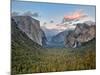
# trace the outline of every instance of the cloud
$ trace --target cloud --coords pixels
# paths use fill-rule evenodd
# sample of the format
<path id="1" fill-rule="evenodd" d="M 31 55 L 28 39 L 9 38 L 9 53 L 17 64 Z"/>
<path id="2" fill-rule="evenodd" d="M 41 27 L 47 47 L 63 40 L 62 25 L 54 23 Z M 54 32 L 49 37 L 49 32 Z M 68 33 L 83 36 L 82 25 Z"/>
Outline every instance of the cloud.
<path id="1" fill-rule="evenodd" d="M 38 12 L 36 12 L 31 15 L 34 17 L 39 17 L 40 16 Z"/>
<path id="2" fill-rule="evenodd" d="M 10 14 L 13 16 L 26 16 L 37 17 L 35 18 L 40 17 L 39 13 L 38 12 L 34 12 L 34 13 L 30 11 L 22 12 L 24 13 L 16 12 L 15 11 Z"/>
<path id="3" fill-rule="evenodd" d="M 31 11 L 26 11 L 28 12 L 25 12 L 21 15 L 27 16 L 38 17 L 39 17 L 39 13 L 37 12 L 32 13 Z"/>
<path id="4" fill-rule="evenodd" d="M 53 19 L 52 21 L 51 19 L 50 23 L 54 23 Z"/>
<path id="5" fill-rule="evenodd" d="M 64 20 L 67 21 L 78 21 L 83 18 L 88 17 L 88 15 L 81 10 L 77 10 L 79 11 L 72 12 L 69 14 L 64 16 Z"/>
<path id="6" fill-rule="evenodd" d="M 57 32 L 61 32 L 65 30 L 74 29 L 76 27 L 73 25 L 68 25 L 60 24 L 56 24 L 52 23 L 54 24 L 48 23 L 46 25 L 42 26 L 42 27 L 52 31 L 52 30 L 56 30 Z"/>
<path id="7" fill-rule="evenodd" d="M 75 29 L 76 26 L 72 25 L 62 25 L 54 24 L 48 23 L 50 24 L 47 23 L 46 25 L 42 26 L 41 27 L 43 31 L 44 31 L 47 37 L 50 36 L 51 37 L 58 34 L 58 33 L 62 32 L 66 30 L 71 30 Z"/>
<path id="8" fill-rule="evenodd" d="M 18 16 L 19 14 L 19 12 L 12 12 L 11 15 L 14 16 Z"/>

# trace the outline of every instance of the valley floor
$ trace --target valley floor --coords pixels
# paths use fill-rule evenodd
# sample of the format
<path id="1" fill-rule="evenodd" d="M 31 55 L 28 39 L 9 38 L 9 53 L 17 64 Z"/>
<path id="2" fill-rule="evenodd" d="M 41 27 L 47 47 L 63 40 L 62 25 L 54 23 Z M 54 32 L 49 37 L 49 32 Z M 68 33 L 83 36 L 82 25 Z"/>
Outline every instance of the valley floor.
<path id="1" fill-rule="evenodd" d="M 40 56 L 40 61 L 34 64 L 35 67 L 37 64 L 37 68 L 33 70 L 35 71 L 33 72 L 43 72 L 58 71 L 63 71 L 78 70 L 93 69 L 95 69 L 95 52 L 88 50 L 87 52 L 81 51 L 71 51 L 64 49 L 51 49 L 51 51 L 49 50 L 43 53 L 46 53 L 42 56 Z"/>
<path id="2" fill-rule="evenodd" d="M 28 55 L 29 58 L 24 60 L 22 58 L 21 60 L 19 56 L 18 59 L 19 60 L 14 63 L 11 64 L 16 65 L 16 68 L 15 66 L 13 67 L 12 68 L 12 72 L 15 73 L 19 74 L 23 73 L 21 74 L 28 73 L 33 73 L 48 72 L 63 71 L 79 70 L 95 69 L 96 67 L 96 62 L 95 47 L 93 46 L 90 47 L 82 48 L 71 49 L 73 48 L 51 48 L 41 49 L 42 51 L 43 49 L 42 54 L 37 54 L 36 56 Z M 22 57 L 23 56 L 24 58 L 24 55 L 20 56 Z M 22 60 L 24 61 L 21 61 Z"/>

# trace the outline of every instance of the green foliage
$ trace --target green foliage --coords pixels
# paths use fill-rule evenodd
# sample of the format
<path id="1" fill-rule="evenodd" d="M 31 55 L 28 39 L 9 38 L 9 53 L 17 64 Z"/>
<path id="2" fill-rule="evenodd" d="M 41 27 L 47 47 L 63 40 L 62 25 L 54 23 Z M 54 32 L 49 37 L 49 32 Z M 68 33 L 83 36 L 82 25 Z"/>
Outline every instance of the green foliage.
<path id="1" fill-rule="evenodd" d="M 12 70 L 12 75 L 18 74 L 33 73 L 46 72 L 63 71 L 79 70 L 94 69 L 96 68 L 96 55 L 95 44 L 95 40 L 91 42 L 80 48 L 42 48 L 42 47 L 31 40 L 24 34 L 26 33 L 24 33 L 17 28 L 13 29 L 15 30 L 12 29 L 12 36 L 11 34 L 12 38 L 11 45 L 12 53 L 11 51 L 12 56 L 12 60 L 11 58 L 12 64 L 11 68 Z"/>
<path id="2" fill-rule="evenodd" d="M 20 48 L 12 49 L 12 73 L 18 73 L 16 74 L 25 73 L 31 73 L 46 72 L 62 71 L 78 70 L 93 69 L 97 68 L 96 67 L 95 65 L 96 63 L 95 48 L 95 46 L 96 45 L 92 44 L 86 47 L 73 49 L 69 48 L 57 48 L 59 49 L 55 48 L 45 48 L 47 49 L 40 48 L 40 50 L 38 50 L 38 47 L 35 51 L 32 47 L 33 50 L 28 50 L 28 49 L 24 47 L 22 48 L 24 49 Z M 40 51 L 42 51 L 41 53 L 37 53 Z M 11 47 L 13 48 L 13 46 Z"/>

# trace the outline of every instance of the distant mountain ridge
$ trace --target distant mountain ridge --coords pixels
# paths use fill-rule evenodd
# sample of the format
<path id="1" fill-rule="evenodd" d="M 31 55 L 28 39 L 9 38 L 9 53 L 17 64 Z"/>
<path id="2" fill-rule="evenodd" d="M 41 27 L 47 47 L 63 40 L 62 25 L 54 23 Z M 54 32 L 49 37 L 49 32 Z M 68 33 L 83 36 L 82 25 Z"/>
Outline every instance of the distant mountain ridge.
<path id="1" fill-rule="evenodd" d="M 65 36 L 69 34 L 69 32 L 72 32 L 74 30 L 66 30 L 62 32 L 61 32 L 56 35 L 52 37 L 51 41 L 57 43 L 63 43 L 64 41 Z"/>

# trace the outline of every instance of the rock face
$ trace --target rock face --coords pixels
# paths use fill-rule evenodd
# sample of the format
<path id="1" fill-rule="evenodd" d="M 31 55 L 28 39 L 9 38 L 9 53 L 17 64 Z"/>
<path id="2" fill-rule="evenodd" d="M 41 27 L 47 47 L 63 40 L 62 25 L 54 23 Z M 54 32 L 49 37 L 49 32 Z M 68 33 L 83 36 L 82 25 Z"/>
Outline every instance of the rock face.
<path id="1" fill-rule="evenodd" d="M 33 50 L 40 47 L 41 49 L 42 47 L 40 45 L 35 42 L 32 41 L 26 34 L 26 33 L 19 29 L 17 23 L 13 20 L 15 19 L 11 19 L 11 36 L 12 40 L 11 38 L 12 51 L 13 49 L 14 51 L 17 50 L 17 47 L 19 51 L 19 49 L 23 50 L 21 49 L 25 50 L 23 49 L 29 50 Z"/>
<path id="2" fill-rule="evenodd" d="M 47 39 L 43 30 L 41 28 L 42 40 L 42 45 L 44 48 L 47 44 Z"/>
<path id="3" fill-rule="evenodd" d="M 77 23 L 75 30 L 67 35 L 65 38 L 65 47 L 69 47 L 74 48 L 81 46 L 83 42 L 84 43 L 88 42 L 93 39 L 94 39 L 96 34 L 96 29 L 95 31 L 96 27 L 95 25 L 89 25 L 85 23 L 79 23 L 78 25 Z"/>
<path id="4" fill-rule="evenodd" d="M 14 19 L 18 26 L 20 30 L 21 30 L 26 33 L 27 36 L 32 40 L 40 45 L 42 45 L 43 40 L 42 39 L 44 36 L 45 38 L 45 35 L 41 29 L 40 26 L 40 22 L 38 20 L 31 18 L 33 17 L 27 16 L 13 16 L 12 18 Z"/>

